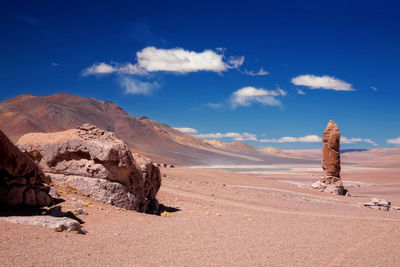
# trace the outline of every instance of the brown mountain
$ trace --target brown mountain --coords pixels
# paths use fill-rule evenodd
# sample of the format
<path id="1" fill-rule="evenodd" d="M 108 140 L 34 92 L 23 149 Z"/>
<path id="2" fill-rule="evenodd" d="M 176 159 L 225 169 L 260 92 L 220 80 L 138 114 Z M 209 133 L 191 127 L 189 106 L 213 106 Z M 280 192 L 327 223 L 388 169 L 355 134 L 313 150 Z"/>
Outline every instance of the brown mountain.
<path id="1" fill-rule="evenodd" d="M 254 147 L 240 142 L 235 142 L 224 147 L 218 146 L 181 132 L 165 124 L 160 123 L 145 117 L 133 117 L 127 113 L 113 102 L 98 100 L 94 98 L 88 98 L 62 93 L 41 97 L 29 95 L 22 95 L 0 103 L 0 129 L 6 133 L 14 143 L 24 134 L 30 132 L 51 132 L 60 131 L 76 127 L 85 123 L 93 124 L 102 129 L 108 129 L 115 132 L 117 136 L 125 141 L 133 151 L 141 152 L 159 162 L 165 162 L 179 164 L 236 164 L 241 163 L 245 164 L 256 163 L 278 163 L 290 160 L 260 153 Z M 298 161 L 302 160 L 296 159 L 289 162 Z"/>

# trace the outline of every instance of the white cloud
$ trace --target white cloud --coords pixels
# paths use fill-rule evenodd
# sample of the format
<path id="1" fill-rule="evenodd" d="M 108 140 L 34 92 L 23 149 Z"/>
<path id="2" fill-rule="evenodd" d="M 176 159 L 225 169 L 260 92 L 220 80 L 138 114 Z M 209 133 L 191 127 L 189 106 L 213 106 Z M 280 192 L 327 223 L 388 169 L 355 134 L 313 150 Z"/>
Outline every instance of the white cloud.
<path id="1" fill-rule="evenodd" d="M 271 139 L 261 139 L 260 142 L 269 143 L 285 143 L 304 142 L 308 143 L 311 142 L 322 142 L 322 138 L 320 136 L 314 135 L 306 135 L 308 136 L 300 137 L 292 137 L 286 136 L 288 137 L 282 137 L 278 139 L 275 138 Z"/>
<path id="2" fill-rule="evenodd" d="M 246 75 L 253 76 L 262 76 L 267 75 L 270 73 L 266 71 L 262 68 L 259 68 L 261 69 L 257 72 L 250 70 L 250 71 L 245 69 L 244 72 Z"/>
<path id="3" fill-rule="evenodd" d="M 226 63 L 224 60 L 224 54 L 219 50 L 216 52 L 212 50 L 205 50 L 202 52 L 189 51 L 182 48 L 166 49 L 160 49 L 151 46 L 143 49 L 136 53 L 137 61 L 135 64 L 129 63 L 112 63 L 108 64 L 103 62 L 93 64 L 93 65 L 83 70 L 83 75 L 98 75 L 114 73 L 141 75 L 149 74 L 147 72 L 165 71 L 183 73 L 202 71 L 207 71 L 220 72 L 240 67 L 244 61 L 244 56 L 236 57 L 230 57 Z"/>
<path id="4" fill-rule="evenodd" d="M 294 143 L 298 142 L 313 143 L 322 142 L 322 137 L 321 137 L 317 135 L 306 135 L 308 136 L 300 137 L 289 137 L 289 136 L 276 139 L 277 138 L 269 139 L 263 139 L 259 140 L 260 142 L 269 143 Z M 376 146 L 378 145 L 375 142 L 370 139 L 358 138 L 348 138 L 344 136 L 342 136 L 340 140 L 342 145 L 343 144 L 348 144 L 361 143 L 361 142 L 370 144 Z"/>
<path id="5" fill-rule="evenodd" d="M 299 89 L 297 89 L 297 94 L 300 95 L 305 95 L 305 92 Z"/>
<path id="6" fill-rule="evenodd" d="M 259 89 L 252 87 L 243 87 L 232 94 L 230 98 L 231 107 L 235 108 L 238 106 L 249 106 L 253 103 L 259 103 L 263 105 L 276 106 L 280 106 L 281 102 L 275 97 L 280 96 L 286 96 L 287 92 L 279 88 L 275 90 L 271 90 Z"/>
<path id="7" fill-rule="evenodd" d="M 99 74 L 107 74 L 115 72 L 116 70 L 114 67 L 108 64 L 102 62 L 100 63 L 96 63 L 89 67 L 84 70 L 83 73 L 84 75 Z"/>
<path id="8" fill-rule="evenodd" d="M 143 82 L 136 79 L 131 78 L 127 77 L 121 77 L 119 81 L 120 82 L 120 86 L 124 88 L 126 94 L 137 94 L 148 95 L 152 94 L 155 90 L 159 88 L 161 86 L 156 82 Z"/>
<path id="9" fill-rule="evenodd" d="M 229 66 L 230 64 L 229 68 L 235 68 L 233 69 L 240 67 L 244 62 L 245 57 L 243 56 L 239 56 L 241 57 L 230 57 L 229 61 L 228 59 Z"/>
<path id="10" fill-rule="evenodd" d="M 57 67 L 55 66 L 59 66 L 59 64 L 55 62 L 51 62 L 51 65 Z"/>
<path id="11" fill-rule="evenodd" d="M 173 128 L 184 133 L 192 134 L 193 133 L 198 133 L 198 131 L 196 129 L 187 127 L 175 127 L 177 128 Z"/>
<path id="12" fill-rule="evenodd" d="M 398 137 L 393 139 L 389 139 L 388 138 L 387 143 L 396 145 L 400 145 L 400 137 Z"/>
<path id="13" fill-rule="evenodd" d="M 130 63 L 120 64 L 115 63 L 111 64 L 107 64 L 103 62 L 99 63 L 96 63 L 89 67 L 83 70 L 82 74 L 86 76 L 89 75 L 96 75 L 107 74 L 116 73 L 131 74 L 144 75 L 148 73 L 142 68 L 136 64 L 134 65 Z"/>
<path id="14" fill-rule="evenodd" d="M 378 91 L 378 90 L 375 86 L 371 86 L 371 89 L 374 91 Z"/>
<path id="15" fill-rule="evenodd" d="M 353 91 L 352 85 L 342 80 L 332 77 L 326 75 L 322 76 L 308 75 L 301 75 L 291 79 L 291 82 L 296 85 L 302 86 L 306 86 L 312 89 L 320 89 L 320 88 L 328 90 L 347 91 Z"/>
<path id="16" fill-rule="evenodd" d="M 138 65 L 149 72 L 158 71 L 167 71 L 183 73 L 191 72 L 204 71 L 222 72 L 232 68 L 236 68 L 243 64 L 244 57 L 232 58 L 227 62 L 223 62 L 223 54 L 219 54 L 212 50 L 205 50 L 202 52 L 189 51 L 182 48 L 166 49 L 160 49 L 153 47 L 147 47 L 142 50 L 137 52 L 137 57 Z"/>
<path id="17" fill-rule="evenodd" d="M 221 133 L 217 132 L 219 133 L 215 133 L 199 134 L 195 135 L 196 137 L 204 139 L 213 139 L 230 138 L 234 140 L 235 141 L 257 141 L 257 137 L 255 134 L 247 133 L 248 132 L 241 133 L 233 132 Z"/>

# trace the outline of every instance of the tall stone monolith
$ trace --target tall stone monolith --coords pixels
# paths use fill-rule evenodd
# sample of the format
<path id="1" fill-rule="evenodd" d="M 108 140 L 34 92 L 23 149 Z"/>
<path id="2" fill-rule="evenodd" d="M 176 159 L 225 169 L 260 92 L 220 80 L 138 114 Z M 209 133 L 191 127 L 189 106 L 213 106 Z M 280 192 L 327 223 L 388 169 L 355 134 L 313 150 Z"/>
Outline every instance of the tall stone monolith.
<path id="1" fill-rule="evenodd" d="M 344 195 L 346 191 L 343 186 L 340 176 L 341 167 L 340 164 L 340 131 L 335 121 L 330 120 L 323 134 L 322 162 L 322 166 L 324 173 L 323 177 L 318 181 L 312 184 L 311 187 L 323 191 L 331 193 L 340 195 Z"/>

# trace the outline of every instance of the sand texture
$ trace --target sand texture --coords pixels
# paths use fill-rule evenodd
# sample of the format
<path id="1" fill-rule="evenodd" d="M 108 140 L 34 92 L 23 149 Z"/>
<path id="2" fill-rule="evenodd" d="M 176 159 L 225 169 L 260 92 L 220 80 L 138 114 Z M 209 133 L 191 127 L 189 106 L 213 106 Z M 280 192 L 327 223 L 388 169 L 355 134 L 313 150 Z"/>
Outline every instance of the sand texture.
<path id="1" fill-rule="evenodd" d="M 93 200 L 73 191 L 66 190 L 60 194 L 67 201 L 63 204 L 63 210 L 73 209 L 74 202 L 81 201 L 90 204 L 85 208 L 90 215 L 78 215 L 84 222 L 83 229 L 88 232 L 84 235 L 62 232 L 56 232 L 40 226 L 18 225 L 0 220 L 0 261 L 3 266 L 194 266 L 397 266 L 400 261 L 400 211 L 380 211 L 361 207 L 360 203 L 367 202 L 373 197 L 390 199 L 393 205 L 400 206 L 400 184 L 399 169 L 355 168 L 344 166 L 341 178 L 353 197 L 338 196 L 310 189 L 308 185 L 321 173 L 321 169 L 304 167 L 289 171 L 266 174 L 246 174 L 220 170 L 181 168 L 162 168 L 163 184 L 158 194 L 160 202 L 171 212 L 165 217 L 124 210 Z"/>

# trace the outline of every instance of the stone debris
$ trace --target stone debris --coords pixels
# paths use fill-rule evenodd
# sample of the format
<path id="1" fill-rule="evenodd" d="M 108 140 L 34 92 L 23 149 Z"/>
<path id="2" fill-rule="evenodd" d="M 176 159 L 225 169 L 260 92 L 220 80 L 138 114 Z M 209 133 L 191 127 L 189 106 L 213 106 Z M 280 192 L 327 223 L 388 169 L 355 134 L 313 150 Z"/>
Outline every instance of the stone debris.
<path id="1" fill-rule="evenodd" d="M 39 226 L 47 227 L 53 229 L 58 232 L 62 232 L 62 231 L 82 233 L 81 224 L 77 221 L 73 219 L 65 217 L 56 217 L 48 215 L 39 215 L 35 216 L 18 216 L 0 217 L 0 219 L 9 222 L 17 224 L 23 224 Z"/>
<path id="2" fill-rule="evenodd" d="M 17 143 L 19 148 L 42 168 L 47 177 L 66 186 L 72 186 L 87 196 L 93 197 L 97 200 L 130 210 L 147 211 L 149 207 L 157 207 L 156 200 L 156 195 L 161 185 L 161 176 L 159 168 L 152 163 L 150 159 L 138 154 L 132 155 L 127 145 L 121 140 L 116 137 L 114 133 L 100 129 L 93 125 L 85 124 L 76 128 L 61 132 L 51 133 L 32 133 L 22 136 Z"/>
<path id="3" fill-rule="evenodd" d="M 85 210 L 82 208 L 78 208 L 73 211 L 78 215 L 89 215 L 89 213 Z"/>
<path id="4" fill-rule="evenodd" d="M 324 176 L 318 181 L 311 184 L 311 188 L 317 189 L 321 191 L 328 192 L 333 194 L 342 195 L 346 195 L 347 191 L 348 190 L 344 189 L 342 181 L 340 177 L 341 166 L 340 165 L 340 132 L 336 122 L 330 120 L 323 134 L 322 164 L 322 167 L 324 171 Z"/>
<path id="5" fill-rule="evenodd" d="M 372 209 L 388 211 L 391 210 L 395 210 L 395 208 L 391 208 L 391 202 L 387 200 L 383 199 L 371 198 L 373 199 L 369 202 L 363 204 L 364 206 L 365 207 L 372 208 Z"/>
<path id="6" fill-rule="evenodd" d="M 44 184 L 49 182 L 45 177 L 43 173 L 33 161 L 19 150 L 8 138 L 1 130 L 0 132 L 0 205 L 9 206 L 30 206 L 34 207 L 49 206 L 53 204 L 54 200 L 49 194 L 50 187 Z"/>

